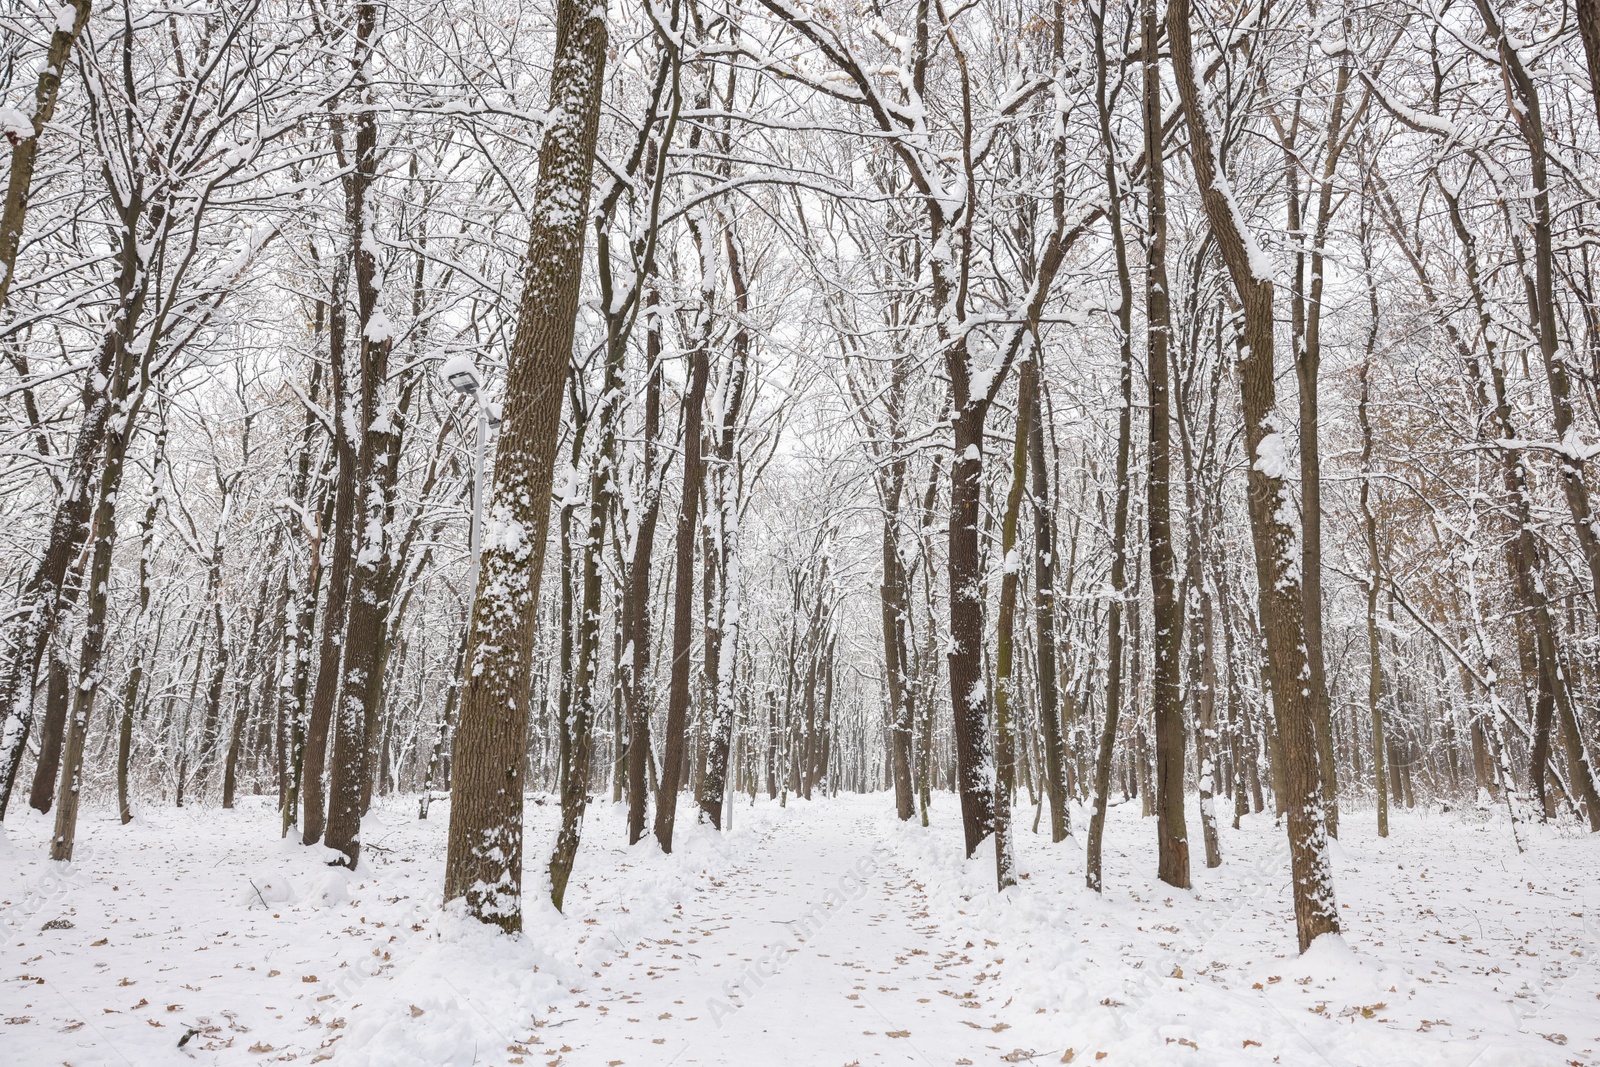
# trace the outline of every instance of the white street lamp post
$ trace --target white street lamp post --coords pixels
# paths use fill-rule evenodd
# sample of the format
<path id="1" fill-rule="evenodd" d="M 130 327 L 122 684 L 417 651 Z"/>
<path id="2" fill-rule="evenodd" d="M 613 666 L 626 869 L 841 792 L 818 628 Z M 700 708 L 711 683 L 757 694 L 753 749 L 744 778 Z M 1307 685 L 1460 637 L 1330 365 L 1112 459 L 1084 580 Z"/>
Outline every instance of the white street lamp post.
<path id="1" fill-rule="evenodd" d="M 479 575 L 483 513 L 483 483 L 487 438 L 490 429 L 498 427 L 501 421 L 499 406 L 485 399 L 481 387 L 481 378 L 474 364 L 466 356 L 458 355 L 444 362 L 440 368 L 440 374 L 457 393 L 475 399 L 477 412 L 477 425 L 473 477 L 473 510 L 469 538 L 469 549 L 472 561 L 470 580 L 471 597 L 475 601 Z"/>
<path id="2" fill-rule="evenodd" d="M 460 354 L 445 361 L 439 368 L 440 377 L 458 394 L 474 399 L 477 418 L 473 473 L 473 506 L 469 536 L 469 549 L 471 560 L 468 608 L 468 623 L 469 629 L 479 581 L 484 499 L 484 477 L 488 431 L 501 425 L 500 405 L 487 400 L 481 388 L 481 376 L 470 359 Z M 420 818 L 426 819 L 432 791 L 430 781 L 425 786 L 419 813 Z M 442 718 L 439 726 L 441 741 L 447 722 Z M 431 778 L 432 765 L 430 761 L 429 774 Z"/>

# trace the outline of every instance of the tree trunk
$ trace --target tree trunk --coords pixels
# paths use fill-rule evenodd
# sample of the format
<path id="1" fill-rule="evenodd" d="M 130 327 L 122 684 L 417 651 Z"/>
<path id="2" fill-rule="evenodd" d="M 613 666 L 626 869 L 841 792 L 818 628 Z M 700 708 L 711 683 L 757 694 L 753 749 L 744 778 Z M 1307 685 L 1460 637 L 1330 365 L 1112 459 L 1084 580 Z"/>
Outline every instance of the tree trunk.
<path id="1" fill-rule="evenodd" d="M 1337 202 L 1334 195 L 1337 166 L 1346 138 L 1345 108 L 1351 68 L 1347 54 L 1341 56 L 1330 106 L 1310 256 L 1311 279 L 1308 287 L 1296 286 L 1296 318 L 1304 323 L 1296 353 L 1300 440 L 1299 463 L 1302 489 L 1301 544 L 1306 649 L 1310 673 L 1310 692 L 1328 835 L 1338 836 L 1338 785 L 1330 697 L 1327 685 L 1323 631 L 1321 471 L 1319 437 L 1319 383 L 1326 241 Z M 1299 171 L 1299 160 L 1289 162 L 1291 184 Z M 1301 232 L 1300 221 L 1291 222 L 1291 232 Z M 1297 274 L 1304 255 L 1297 252 Z"/>
<path id="2" fill-rule="evenodd" d="M 1116 737 L 1123 706 L 1124 599 L 1127 594 L 1126 563 L 1131 487 L 1130 462 L 1132 431 L 1132 278 L 1122 226 L 1119 166 L 1115 151 L 1102 18 L 1095 18 L 1096 40 L 1102 45 L 1096 69 L 1097 112 L 1103 155 L 1103 176 L 1106 186 L 1107 220 L 1113 239 L 1119 300 L 1116 318 L 1119 336 L 1119 407 L 1107 649 L 1105 714 L 1095 768 L 1095 793 L 1087 846 L 1086 885 L 1097 893 L 1103 891 L 1102 846 Z M 1170 841 L 1162 837 L 1161 852 L 1163 873 L 1175 859 L 1170 847 L 1182 839 Z M 1187 884 L 1186 842 L 1182 859 L 1183 884 Z"/>
<path id="3" fill-rule="evenodd" d="M 1359 505 L 1362 515 L 1368 561 L 1366 581 L 1366 616 L 1369 660 L 1368 699 L 1379 837 L 1388 837 L 1388 794 L 1385 776 L 1385 739 L 1381 702 L 1383 686 L 1378 610 L 1379 581 L 1381 566 L 1376 517 L 1371 504 L 1374 440 L 1370 416 L 1370 382 L 1381 322 L 1376 279 L 1373 270 L 1367 215 L 1364 211 L 1361 222 L 1361 243 L 1369 313 L 1369 322 L 1357 412 L 1362 439 Z"/>
<path id="4" fill-rule="evenodd" d="M 80 647 L 77 684 L 67 725 L 50 852 L 51 859 L 59 862 L 72 860 L 82 785 L 84 746 L 89 720 L 100 687 L 113 554 L 116 538 L 116 504 L 122 481 L 127 450 L 135 431 L 135 423 L 147 387 L 148 349 L 140 356 L 132 352 L 130 342 L 137 319 L 138 304 L 125 303 L 117 310 L 111 330 L 116 350 L 116 371 L 107 387 L 107 401 L 120 414 L 107 429 L 105 451 L 92 527 L 94 540 L 88 587 L 88 610 Z M 137 290 L 133 276 L 147 266 L 133 238 L 134 228 L 130 226 L 120 257 L 125 294 Z M 130 211 L 129 218 L 137 218 L 137 209 Z M 136 386 L 133 380 L 136 373 L 141 377 Z"/>
<path id="5" fill-rule="evenodd" d="M 649 719 L 652 703 L 649 685 L 652 640 L 649 608 L 651 561 L 660 506 L 659 476 L 656 466 L 657 441 L 660 431 L 660 399 L 663 373 L 660 329 L 655 314 L 659 294 L 652 288 L 647 299 L 650 314 L 646 339 L 646 385 L 643 440 L 641 509 L 624 594 L 624 653 L 626 664 L 625 696 L 628 724 L 628 842 L 635 845 L 644 835 L 647 794 L 647 769 L 650 762 Z"/>
<path id="6" fill-rule="evenodd" d="M 1369 263 L 1368 268 L 1369 302 L 1372 318 L 1368 339 L 1367 358 L 1362 367 L 1358 419 L 1362 435 L 1361 469 L 1362 479 L 1359 494 L 1368 558 L 1368 573 L 1366 579 L 1366 613 L 1369 663 L 1368 705 L 1371 721 L 1373 758 L 1377 805 L 1377 826 L 1380 837 L 1388 837 L 1388 798 L 1384 761 L 1384 729 L 1381 705 L 1382 685 L 1381 652 L 1378 623 L 1378 598 L 1380 563 L 1376 518 L 1370 502 L 1374 442 L 1370 418 L 1370 375 L 1378 327 L 1378 303 Z"/>
<path id="7" fill-rule="evenodd" d="M 444 894 L 447 901 L 465 896 L 470 915 L 513 931 L 521 929 L 523 767 L 526 745 L 530 663 L 565 383 L 578 307 L 582 255 L 608 39 L 604 10 L 559 0 L 551 91 L 552 111 L 544 132 L 534 189 L 525 279 L 508 374 L 505 409 L 468 646 L 466 684 L 453 757 L 452 799 Z"/>
<path id="8" fill-rule="evenodd" d="M 720 426 L 715 429 L 716 464 L 708 506 L 718 507 L 715 530 L 720 544 L 715 670 L 707 680 L 711 698 L 706 775 L 701 787 L 700 808 L 715 828 L 722 829 L 722 816 L 735 718 L 735 682 L 741 630 L 742 564 L 740 553 L 739 489 L 742 482 L 737 455 L 738 427 L 744 399 L 750 337 L 741 325 L 733 337 L 729 367 L 716 406 Z M 731 227 L 724 221 L 724 243 L 735 309 L 742 323 L 750 309 L 741 251 Z"/>
<path id="9" fill-rule="evenodd" d="M 1329 859 L 1310 693 L 1294 683 L 1310 674 L 1305 648 L 1304 604 L 1295 555 L 1295 532 L 1282 506 L 1287 490 L 1286 442 L 1275 417 L 1273 285 L 1268 262 L 1241 217 L 1223 175 L 1193 63 L 1189 0 L 1171 0 L 1166 17 L 1173 68 L 1189 133 L 1189 153 L 1213 235 L 1244 309 L 1239 366 L 1250 467 L 1248 501 L 1262 625 L 1282 750 L 1296 922 L 1300 950 L 1305 951 L 1318 936 L 1340 930 Z"/>
<path id="10" fill-rule="evenodd" d="M 1148 526 L 1154 638 L 1154 667 L 1151 681 L 1156 750 L 1156 810 L 1158 822 L 1158 878 L 1170 885 L 1186 889 L 1190 884 L 1190 864 L 1184 801 L 1186 743 L 1179 675 L 1183 620 L 1183 610 L 1175 594 L 1175 557 L 1172 540 L 1170 493 L 1171 465 L 1169 345 L 1171 330 L 1166 263 L 1166 219 L 1158 44 L 1159 29 L 1154 0 L 1142 0 L 1143 70 L 1143 108 L 1147 192 L 1150 227 L 1145 280 L 1147 316 L 1147 371 L 1149 387 L 1149 425 Z M 1202 818 L 1215 822 L 1209 811 L 1211 770 L 1208 758 L 1201 759 Z M 1213 854 L 1212 835 L 1206 836 L 1208 865 Z M 1131 284 L 1124 287 L 1124 299 L 1131 301 Z"/>
<path id="11" fill-rule="evenodd" d="M 677 526 L 673 613 L 673 658 L 671 663 L 663 755 L 653 832 L 664 852 L 671 852 L 678 794 L 683 781 L 690 696 L 691 648 L 693 637 L 694 557 L 698 526 L 698 507 L 704 466 L 701 453 L 702 415 L 709 372 L 709 355 L 705 343 L 697 344 L 690 354 L 688 389 L 684 399 L 684 465 L 681 504 Z M 711 310 L 708 305 L 703 312 L 709 317 Z"/>
<path id="12" fill-rule="evenodd" d="M 966 856 L 971 857 L 994 826 L 994 790 L 991 776 L 986 687 L 982 667 L 985 635 L 979 524 L 982 483 L 982 446 L 985 403 L 957 403 L 957 413 L 952 420 L 955 453 L 951 465 L 951 500 L 948 539 L 949 604 L 951 647 L 948 658 L 958 780 Z"/>
<path id="13" fill-rule="evenodd" d="M 66 722 L 71 698 L 71 682 L 68 665 L 53 649 L 48 657 L 45 714 L 39 737 L 39 750 L 29 801 L 30 806 L 42 814 L 49 812 L 54 800 L 64 740 Z"/>
<path id="14" fill-rule="evenodd" d="M 22 758 L 32 714 L 31 688 L 60 616 L 76 601 L 82 582 L 77 580 L 95 501 L 93 477 L 113 411 L 111 377 L 118 367 L 119 331 L 127 327 L 119 321 L 107 329 L 79 393 L 83 413 L 50 527 L 49 537 L 43 553 L 18 598 L 3 643 L 8 652 L 0 678 L 0 715 L 5 716 L 0 732 L 0 820 L 4 817 Z M 142 304 L 142 293 L 134 294 L 132 277 L 123 276 L 121 294 L 123 313 Z M 143 205 L 131 206 L 128 217 L 137 219 Z"/>
<path id="15" fill-rule="evenodd" d="M 1022 563 L 1016 546 L 1021 505 L 1027 479 L 1028 439 L 1034 414 L 1028 383 L 1019 380 L 1011 480 L 1002 521 L 1001 539 L 1002 579 L 998 609 L 994 693 L 996 750 L 995 754 L 994 825 L 997 884 L 1000 891 L 1017 884 L 1013 837 L 1012 796 L 1015 789 L 1015 746 L 1012 723 L 1012 684 L 1014 649 L 1014 626 Z"/>
<path id="16" fill-rule="evenodd" d="M 355 506 L 361 510 L 357 555 L 351 572 L 333 747 L 325 844 L 345 855 L 344 865 L 354 869 L 359 859 L 363 788 L 381 692 L 377 676 L 385 667 L 388 598 L 382 582 L 386 549 L 387 501 L 396 473 L 386 461 L 388 435 L 399 432 L 389 393 L 388 360 L 394 333 L 381 307 L 381 276 L 377 259 L 376 208 L 372 193 L 378 165 L 378 137 L 374 93 L 368 75 L 378 33 L 378 4 L 363 1 L 356 6 L 350 107 L 354 107 L 354 155 L 344 181 L 348 254 L 356 289 L 359 371 L 342 394 L 353 400 L 356 424 L 345 431 L 358 437 L 354 458 Z M 343 115 L 335 116 L 334 139 L 342 157 Z"/>
<path id="17" fill-rule="evenodd" d="M 1026 393 L 1033 413 L 1028 430 L 1032 506 L 1034 527 L 1035 603 L 1037 642 L 1036 670 L 1040 725 L 1043 734 L 1045 788 L 1050 808 L 1051 841 L 1058 844 L 1071 832 L 1058 693 L 1056 625 L 1056 578 L 1054 510 L 1045 458 L 1043 397 L 1040 387 L 1040 347 L 1035 345 L 1034 358 L 1019 368 L 1019 388 Z"/>
<path id="18" fill-rule="evenodd" d="M 1591 90 L 1594 100 L 1597 119 L 1600 119 L 1600 0 L 1575 0 L 1574 4 L 1591 82 Z"/>
<path id="19" fill-rule="evenodd" d="M 357 427 L 348 424 L 356 402 L 351 392 L 351 368 L 347 365 L 345 294 L 349 272 L 347 259 L 339 256 L 335 263 L 329 304 L 330 404 L 334 422 L 333 445 L 336 467 L 332 496 L 333 532 L 321 626 L 318 665 L 312 694 L 298 791 L 303 804 L 302 843 L 309 845 L 321 841 L 326 823 L 325 773 L 330 736 L 341 675 L 342 644 L 347 620 L 354 549 L 357 502 Z"/>

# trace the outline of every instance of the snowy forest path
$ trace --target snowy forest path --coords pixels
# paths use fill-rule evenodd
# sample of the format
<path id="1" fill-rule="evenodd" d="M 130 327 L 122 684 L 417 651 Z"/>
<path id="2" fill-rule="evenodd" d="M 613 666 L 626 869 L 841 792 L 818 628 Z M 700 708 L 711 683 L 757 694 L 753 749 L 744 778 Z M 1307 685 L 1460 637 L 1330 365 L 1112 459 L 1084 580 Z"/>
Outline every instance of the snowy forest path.
<path id="1" fill-rule="evenodd" d="M 607 1026 L 585 1018 L 582 1031 L 606 1035 L 572 1051 L 583 1064 L 745 1065 L 757 1054 L 764 1064 L 953 1064 L 998 1062 L 1020 1049 L 1042 1055 L 1050 1050 L 1044 1017 L 1011 1010 L 996 981 L 1003 963 L 992 943 L 975 944 L 944 930 L 928 917 L 921 886 L 878 845 L 872 818 L 810 818 L 803 815 L 768 830 L 741 864 L 691 895 L 655 938 L 641 941 L 606 967 L 561 1014 L 600 1013 Z M 559 1014 L 543 1028 L 544 1050 L 561 1047 Z"/>

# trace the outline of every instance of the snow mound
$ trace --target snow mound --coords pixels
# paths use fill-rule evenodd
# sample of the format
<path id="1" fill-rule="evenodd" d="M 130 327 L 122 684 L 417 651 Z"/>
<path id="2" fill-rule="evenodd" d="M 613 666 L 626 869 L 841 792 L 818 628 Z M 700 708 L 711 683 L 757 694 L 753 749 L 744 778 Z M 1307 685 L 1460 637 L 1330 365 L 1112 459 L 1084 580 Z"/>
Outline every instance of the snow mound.
<path id="1" fill-rule="evenodd" d="M 269 908 L 273 905 L 291 905 L 296 901 L 297 895 L 292 883 L 283 873 L 276 871 L 256 871 L 247 876 L 247 884 L 237 897 L 237 903 L 248 908 L 258 905 Z"/>

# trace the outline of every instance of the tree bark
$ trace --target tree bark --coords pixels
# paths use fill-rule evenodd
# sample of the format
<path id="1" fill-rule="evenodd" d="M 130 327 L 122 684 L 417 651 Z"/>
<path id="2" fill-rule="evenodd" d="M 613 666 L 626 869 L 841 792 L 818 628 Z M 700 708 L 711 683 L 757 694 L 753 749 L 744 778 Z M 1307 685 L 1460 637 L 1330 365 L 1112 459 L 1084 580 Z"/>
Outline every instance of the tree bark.
<path id="1" fill-rule="evenodd" d="M 1054 504 L 1050 493 L 1044 439 L 1044 414 L 1039 362 L 1043 355 L 1036 343 L 1033 359 L 1019 367 L 1019 388 L 1028 395 L 1033 414 L 1028 427 L 1032 508 L 1034 527 L 1036 673 L 1039 704 L 1040 728 L 1043 734 L 1045 791 L 1049 802 L 1052 844 L 1061 842 L 1071 832 L 1058 692 L 1056 625 L 1056 578 Z"/>
<path id="2" fill-rule="evenodd" d="M 354 449 L 354 503 L 362 516 L 355 539 L 359 545 L 350 575 L 337 710 L 333 724 L 333 748 L 325 845 L 344 854 L 344 865 L 353 869 L 359 860 L 363 786 L 367 779 L 367 756 L 382 690 L 377 677 L 385 666 L 388 595 L 384 587 L 388 501 L 396 473 L 388 462 L 388 438 L 399 430 L 388 383 L 388 363 L 393 331 L 382 309 L 375 205 L 372 192 L 378 166 L 378 138 L 374 94 L 368 74 L 378 35 L 378 4 L 364 1 L 355 8 L 355 46 L 351 60 L 354 119 L 353 156 L 344 181 L 348 255 L 356 290 L 359 369 L 347 386 L 357 424 L 345 430 L 359 439 Z M 343 115 L 335 115 L 334 141 L 342 157 Z"/>
<path id="3" fill-rule="evenodd" d="M 445 878 L 445 900 L 465 897 L 469 914 L 512 931 L 521 929 L 522 818 L 530 664 L 563 398 L 578 305 L 582 254 L 608 41 L 604 9 L 559 0 L 551 93 L 552 111 L 543 136 L 534 191 L 525 279 L 508 374 L 506 400 L 468 646 L 466 684 L 453 758 L 452 801 Z"/>
<path id="4" fill-rule="evenodd" d="M 683 780 L 690 697 L 691 649 L 693 634 L 694 557 L 698 526 L 698 508 L 704 466 L 702 456 L 702 415 L 709 372 L 709 355 L 703 337 L 689 355 L 688 389 L 684 399 L 683 479 L 681 503 L 677 525 L 673 612 L 673 640 L 663 754 L 653 832 L 664 852 L 671 853 L 678 794 Z M 704 313 L 710 315 L 709 305 Z"/>
<path id="5" fill-rule="evenodd" d="M 1372 366 L 1379 334 L 1380 312 L 1376 280 L 1373 271 L 1366 217 L 1364 213 L 1361 233 L 1364 272 L 1368 298 L 1369 320 L 1357 413 L 1362 438 L 1359 500 L 1368 559 L 1368 572 L 1366 578 L 1366 619 L 1369 666 L 1368 679 L 1368 708 L 1371 725 L 1371 740 L 1377 809 L 1377 829 L 1380 837 L 1388 837 L 1388 794 L 1385 765 L 1385 734 L 1381 703 L 1383 688 L 1380 633 L 1378 625 L 1379 581 L 1381 566 L 1376 517 L 1371 502 L 1373 471 L 1374 437 L 1370 415 Z"/>
<path id="6" fill-rule="evenodd" d="M 1166 262 L 1166 220 L 1159 56 L 1159 29 L 1154 0 L 1142 0 L 1143 70 L 1143 109 L 1149 230 L 1145 279 L 1147 318 L 1147 370 L 1149 390 L 1149 425 L 1148 526 L 1154 638 L 1154 664 L 1151 682 L 1156 748 L 1156 807 L 1158 826 L 1158 878 L 1170 885 L 1186 889 L 1190 884 L 1190 864 L 1184 801 L 1186 745 L 1179 672 L 1183 624 L 1183 609 L 1175 594 L 1175 563 L 1171 518 L 1171 407 L 1168 364 L 1171 329 Z M 1208 760 L 1201 760 L 1202 817 L 1210 819 L 1208 782 L 1212 775 Z"/>
<path id="7" fill-rule="evenodd" d="M 1243 309 L 1239 367 L 1249 461 L 1248 509 L 1255 553 L 1259 603 L 1275 712 L 1282 744 L 1296 926 L 1301 952 L 1324 933 L 1339 933 L 1340 926 L 1327 851 L 1327 837 L 1310 692 L 1296 683 L 1310 674 L 1305 648 L 1304 604 L 1295 549 L 1295 532 L 1283 505 L 1287 499 L 1285 443 L 1275 415 L 1273 284 L 1265 255 L 1255 243 L 1224 176 L 1194 66 L 1190 21 L 1190 0 L 1171 0 L 1166 16 L 1173 69 L 1189 134 L 1190 155 L 1207 218 Z"/>
<path id="8" fill-rule="evenodd" d="M 1124 599 L 1127 594 L 1126 563 L 1131 488 L 1130 467 L 1133 392 L 1132 311 L 1133 294 L 1132 277 L 1122 225 L 1120 178 L 1113 131 L 1102 13 L 1093 16 L 1099 60 L 1096 66 L 1096 97 L 1098 126 L 1102 147 L 1108 226 L 1112 235 L 1119 298 L 1115 318 L 1119 342 L 1119 404 L 1107 650 L 1105 714 L 1096 762 L 1094 807 L 1090 822 L 1086 866 L 1086 885 L 1097 893 L 1103 890 L 1102 846 L 1117 731 L 1125 698 L 1123 691 Z M 1176 860 L 1170 848 L 1184 839 L 1162 837 L 1160 846 L 1162 871 Z M 1186 842 L 1183 843 L 1183 884 L 1187 884 Z"/>
<path id="9" fill-rule="evenodd" d="M 650 315 L 646 338 L 646 380 L 640 512 L 624 594 L 624 654 L 626 662 L 625 697 L 628 725 L 628 843 L 635 844 L 644 836 L 647 795 L 647 772 L 650 761 L 649 719 L 652 703 L 649 685 L 652 638 L 649 607 L 651 562 L 660 506 L 660 475 L 656 468 L 657 441 L 660 433 L 660 403 L 663 372 L 660 329 L 656 313 L 658 294 L 653 288 L 646 300 Z"/>
<path id="10" fill-rule="evenodd" d="M 141 296 L 118 307 L 110 329 L 116 352 L 116 371 L 106 388 L 109 405 L 118 413 L 106 431 L 105 456 L 100 475 L 92 532 L 94 540 L 88 587 L 88 610 L 79 652 L 78 675 L 70 717 L 67 723 L 50 856 L 55 862 L 72 860 L 83 777 L 83 756 L 88 723 L 100 686 L 102 656 L 104 652 L 112 559 L 116 538 L 116 508 L 128 448 L 146 391 L 149 349 L 135 355 L 130 341 L 142 306 Z M 135 238 L 136 229 L 129 224 L 121 252 L 123 292 L 143 293 L 143 285 L 136 279 L 148 266 Z M 137 206 L 129 208 L 128 219 L 138 219 Z"/>
<path id="11" fill-rule="evenodd" d="M 720 425 L 715 430 L 715 470 L 707 505 L 718 507 L 715 530 L 720 546 L 718 565 L 717 643 L 714 672 L 707 679 L 711 702 L 706 775 L 701 786 L 700 808 L 715 828 L 722 829 L 722 818 L 735 716 L 735 682 L 741 630 L 742 571 L 739 509 L 741 480 L 737 455 L 738 425 L 744 401 L 750 341 L 748 330 L 741 324 L 733 337 L 729 367 L 716 408 Z M 742 256 L 731 226 L 725 223 L 723 237 L 735 310 L 742 324 L 750 309 Z"/>
<path id="12" fill-rule="evenodd" d="M 5 716 L 0 732 L 0 820 L 4 817 L 22 758 L 32 715 L 31 687 L 60 616 L 75 602 L 80 588 L 81 554 L 89 535 L 89 523 L 95 500 L 92 482 L 113 411 L 108 384 L 117 365 L 118 325 L 107 330 L 80 392 L 83 413 L 44 551 L 21 593 L 6 635 L 6 657 L 0 677 L 0 715 Z M 142 304 L 143 297 L 130 291 L 131 279 L 124 277 L 121 295 L 124 310 Z"/>
<path id="13" fill-rule="evenodd" d="M 328 748 L 340 682 L 343 641 L 348 613 L 357 505 L 357 428 L 349 423 L 356 411 L 346 350 L 347 317 L 344 308 L 349 261 L 341 255 L 335 262 L 329 306 L 330 405 L 334 422 L 333 447 L 336 469 L 332 495 L 333 531 L 321 625 L 318 664 L 312 692 L 298 792 L 303 805 L 301 841 L 309 846 L 321 840 L 326 824 L 325 778 Z"/>
<path id="14" fill-rule="evenodd" d="M 994 691 L 996 756 L 994 827 L 997 885 L 1000 891 L 1017 884 L 1013 837 L 1012 795 L 1015 790 L 1015 745 L 1011 711 L 1016 609 L 1021 573 L 1021 558 L 1016 546 L 1022 498 L 1027 481 L 1028 439 L 1033 418 L 1032 396 L 1019 377 L 1019 384 L 1011 479 L 1002 520 L 1001 539 L 1002 577 L 997 617 L 997 636 Z"/>
<path id="15" fill-rule="evenodd" d="M 39 736 L 39 750 L 29 800 L 30 806 L 42 814 L 50 812 L 54 800 L 61 759 L 67 717 L 71 699 L 71 681 L 68 664 L 53 651 L 48 657 L 45 712 Z"/>

